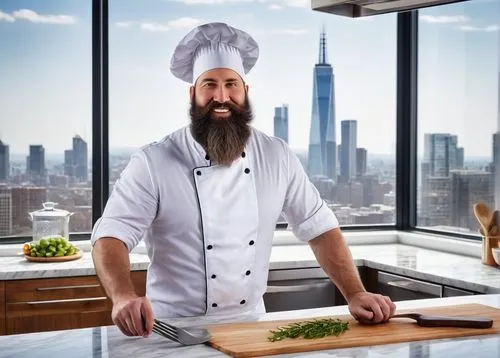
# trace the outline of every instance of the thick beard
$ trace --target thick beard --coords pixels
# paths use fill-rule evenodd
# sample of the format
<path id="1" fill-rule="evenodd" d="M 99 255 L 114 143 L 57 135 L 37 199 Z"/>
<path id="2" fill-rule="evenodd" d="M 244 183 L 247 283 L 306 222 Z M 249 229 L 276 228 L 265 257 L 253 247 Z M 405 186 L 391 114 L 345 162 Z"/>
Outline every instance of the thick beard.
<path id="1" fill-rule="evenodd" d="M 221 165 L 230 166 L 233 161 L 240 157 L 251 133 L 250 123 L 253 118 L 252 110 L 248 98 L 245 99 L 245 104 L 240 106 L 231 101 L 222 103 L 211 101 L 206 106 L 200 107 L 195 104 L 194 97 L 191 102 L 190 110 L 191 124 L 191 132 L 196 141 L 200 143 L 206 151 L 211 161 Z M 212 119 L 212 109 L 222 105 L 227 106 L 230 110 L 231 114 L 228 118 L 216 119 Z"/>

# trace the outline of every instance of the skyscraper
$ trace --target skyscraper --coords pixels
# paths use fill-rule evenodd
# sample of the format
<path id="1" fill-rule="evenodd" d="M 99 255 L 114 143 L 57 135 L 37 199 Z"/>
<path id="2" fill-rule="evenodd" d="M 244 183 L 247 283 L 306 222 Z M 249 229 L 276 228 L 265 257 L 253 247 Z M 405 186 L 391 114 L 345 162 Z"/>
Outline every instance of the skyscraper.
<path id="1" fill-rule="evenodd" d="M 10 235 L 12 232 L 12 197 L 10 187 L 4 185 L 0 185 L 0 235 Z"/>
<path id="2" fill-rule="evenodd" d="M 73 161 L 73 175 L 76 180 L 80 182 L 86 182 L 88 178 L 88 166 L 87 157 L 88 159 L 87 143 L 78 135 L 73 136 L 73 147 L 72 151 Z"/>
<path id="3" fill-rule="evenodd" d="M 336 142 L 335 119 L 335 107 L 334 76 L 332 66 L 327 62 L 326 35 L 323 30 L 320 37 L 319 56 L 318 63 L 314 66 L 313 77 L 312 112 L 309 143 L 308 158 L 308 174 L 311 176 L 324 176 L 336 181 L 336 152 L 337 146 Z"/>
<path id="4" fill-rule="evenodd" d="M 73 176 L 73 151 L 71 150 L 65 150 L 64 153 L 64 175 L 71 177 Z"/>
<path id="5" fill-rule="evenodd" d="M 288 105 L 285 104 L 281 106 L 273 108 L 275 112 L 274 117 L 274 136 L 283 139 L 287 143 L 289 143 L 288 134 L 289 134 L 288 127 Z"/>
<path id="6" fill-rule="evenodd" d="M 341 123 L 341 145 L 340 168 L 340 176 L 342 181 L 346 182 L 356 177 L 357 167 L 356 169 L 357 160 L 356 162 L 357 139 L 357 120 L 342 120 Z"/>
<path id="7" fill-rule="evenodd" d="M 9 150 L 9 146 L 5 144 L 0 140 L 0 181 L 6 181 L 8 178 L 10 174 L 10 165 Z"/>
<path id="8" fill-rule="evenodd" d="M 32 178 L 38 177 L 40 178 L 45 176 L 45 151 L 43 145 L 30 145 L 29 149 L 28 166 L 27 170 Z"/>
<path id="9" fill-rule="evenodd" d="M 484 171 L 474 170 L 452 170 L 450 174 L 452 187 L 452 225 L 458 227 L 468 228 L 476 233 L 479 229 L 478 224 L 473 212 L 473 204 L 477 202 L 483 202 L 490 207 L 493 207 L 494 201 L 493 186 L 494 188 L 493 174 Z"/>
<path id="10" fill-rule="evenodd" d="M 463 149 L 458 147 L 458 141 L 457 136 L 451 135 L 447 133 L 433 133 L 429 134 L 427 133 L 424 137 L 424 162 L 429 164 L 429 176 L 444 177 L 449 176 L 449 171 L 453 169 L 461 169 L 463 165 L 463 158 L 464 154 Z"/>
<path id="11" fill-rule="evenodd" d="M 500 207 L 500 45 L 499 47 L 499 53 L 498 60 L 499 64 L 498 75 L 498 86 L 497 90 L 498 94 L 497 111 L 497 132 L 493 134 L 493 161 L 492 166 L 494 178 L 494 201 L 495 207 Z M 500 35 L 499 38 L 500 41 Z"/>
<path id="12" fill-rule="evenodd" d="M 367 162 L 367 150 L 364 148 L 357 148 L 356 151 L 356 170 L 357 176 L 362 176 L 366 174 Z"/>
<path id="13" fill-rule="evenodd" d="M 47 189 L 44 187 L 34 187 L 29 186 L 25 187 L 11 187 L 12 213 L 12 221 L 13 229 L 31 228 L 32 226 L 28 213 L 43 208 L 42 204 L 47 201 Z"/>

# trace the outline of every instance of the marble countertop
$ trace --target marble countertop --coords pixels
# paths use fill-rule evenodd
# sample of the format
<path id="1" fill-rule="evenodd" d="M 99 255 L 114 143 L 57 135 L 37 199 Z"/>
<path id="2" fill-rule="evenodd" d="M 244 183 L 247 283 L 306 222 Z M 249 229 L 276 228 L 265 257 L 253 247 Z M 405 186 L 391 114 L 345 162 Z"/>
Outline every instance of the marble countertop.
<path id="1" fill-rule="evenodd" d="M 364 266 L 399 274 L 482 293 L 500 293 L 500 267 L 495 267 L 483 265 L 480 258 L 450 253 L 398 243 L 388 243 L 384 244 L 353 244 L 349 246 L 356 265 Z M 83 258 L 74 261 L 53 263 L 36 263 L 26 261 L 23 256 L 15 252 L 11 252 L 0 256 L 0 280 L 96 275 L 90 252 L 84 251 Z M 270 270 L 287 269 L 297 269 L 319 267 L 312 251 L 308 245 L 281 245 L 273 247 L 270 260 Z M 130 253 L 131 270 L 147 270 L 150 261 L 145 253 Z"/>
<path id="2" fill-rule="evenodd" d="M 88 358 L 129 357 L 155 358 L 174 357 L 198 358 L 225 357 L 226 355 L 206 345 L 183 346 L 154 334 L 147 338 L 137 337 L 126 337 L 114 326 L 5 336 L 0 336 L 0 352 L 2 357 L 44 358 L 57 357 Z M 426 357 L 431 358 L 447 356 L 456 357 L 500 357 L 500 335 L 484 335 L 479 336 L 423 341 L 345 349 L 329 350 L 284 355 L 280 357 L 313 357 L 317 358 L 334 357 Z M 213 317 L 194 317 L 168 320 L 177 326 L 205 325 L 216 323 L 242 321 L 264 321 L 282 319 L 301 319 L 329 315 L 339 315 L 349 313 L 346 306 L 333 307 L 317 309 L 270 313 L 259 316 L 218 319 Z M 471 303 L 477 303 L 500 308 L 500 295 L 480 295 L 476 296 L 457 297 L 397 302 L 397 309 L 410 309 Z"/>

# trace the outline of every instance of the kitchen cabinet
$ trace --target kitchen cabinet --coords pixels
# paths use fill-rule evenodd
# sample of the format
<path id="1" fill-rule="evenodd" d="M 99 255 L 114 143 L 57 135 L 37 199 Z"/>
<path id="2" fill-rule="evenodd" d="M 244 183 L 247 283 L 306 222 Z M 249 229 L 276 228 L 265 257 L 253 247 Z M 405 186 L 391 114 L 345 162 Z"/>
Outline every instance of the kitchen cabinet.
<path id="1" fill-rule="evenodd" d="M 467 290 L 461 289 L 456 288 L 447 286 L 443 286 L 443 297 L 444 297 L 465 296 L 479 294 L 479 293 Z"/>
<path id="2" fill-rule="evenodd" d="M 5 333 L 5 283 L 2 281 L 0 281 L 0 335 L 4 335 Z"/>
<path id="3" fill-rule="evenodd" d="M 266 312 L 271 312 L 293 310 L 317 308 L 333 306 L 346 305 L 347 303 L 339 289 L 333 283 L 323 270 L 322 268 L 300 268 L 294 269 L 271 270 L 268 277 L 267 290 L 264 296 L 264 303 L 266 308 Z M 365 267 L 358 267 L 359 276 L 366 288 L 367 280 Z"/>
<path id="4" fill-rule="evenodd" d="M 326 307 L 335 305 L 336 287 L 321 268 L 304 268 L 300 269 L 270 270 L 269 274 L 266 293 L 263 298 L 266 309 L 266 312 L 272 312 L 315 308 Z"/>
<path id="5" fill-rule="evenodd" d="M 394 301 L 399 301 L 419 299 L 473 295 L 481 293 L 444 285 L 437 283 L 382 271 L 375 269 L 366 267 L 366 282 L 365 286 L 368 291 L 388 296 Z"/>
<path id="6" fill-rule="evenodd" d="M 112 325 L 111 315 L 112 305 L 101 286 L 97 276 L 83 276 L 81 277 L 72 277 L 5 281 L 4 307 L 5 317 L 5 334 L 12 334 L 59 330 Z M 138 295 L 145 295 L 146 281 L 146 271 L 133 271 L 131 275 L 133 284 Z"/>
<path id="7" fill-rule="evenodd" d="M 402 276 L 383 272 L 378 272 L 377 288 L 376 292 L 382 295 L 390 297 L 392 301 L 399 301 L 432 298 L 440 298 L 442 295 L 442 289 L 441 285 Z"/>

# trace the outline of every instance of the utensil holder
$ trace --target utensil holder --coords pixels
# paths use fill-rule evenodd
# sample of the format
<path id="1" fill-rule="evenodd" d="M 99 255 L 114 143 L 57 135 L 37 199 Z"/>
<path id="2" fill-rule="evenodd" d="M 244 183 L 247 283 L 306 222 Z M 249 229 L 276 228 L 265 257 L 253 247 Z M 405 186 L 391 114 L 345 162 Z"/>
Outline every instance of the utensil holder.
<path id="1" fill-rule="evenodd" d="M 493 257 L 492 251 L 492 247 L 493 248 L 499 247 L 500 239 L 500 235 L 496 235 L 498 236 L 483 236 L 482 241 L 482 263 L 487 265 L 496 266 L 498 266 L 497 265 Z"/>

